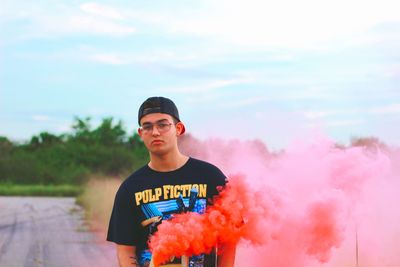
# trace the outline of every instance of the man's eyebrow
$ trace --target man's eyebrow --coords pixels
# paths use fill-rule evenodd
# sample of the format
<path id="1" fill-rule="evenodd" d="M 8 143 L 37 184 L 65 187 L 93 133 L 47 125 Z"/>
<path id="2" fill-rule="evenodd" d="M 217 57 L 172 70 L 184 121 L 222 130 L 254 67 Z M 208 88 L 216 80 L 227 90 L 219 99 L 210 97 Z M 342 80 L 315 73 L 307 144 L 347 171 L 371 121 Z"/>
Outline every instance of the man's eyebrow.
<path id="1" fill-rule="evenodd" d="M 168 119 L 160 119 L 161 120 L 157 120 L 155 123 L 169 122 Z M 141 125 L 149 125 L 150 123 L 150 125 L 154 123 L 151 122 L 145 122 Z"/>

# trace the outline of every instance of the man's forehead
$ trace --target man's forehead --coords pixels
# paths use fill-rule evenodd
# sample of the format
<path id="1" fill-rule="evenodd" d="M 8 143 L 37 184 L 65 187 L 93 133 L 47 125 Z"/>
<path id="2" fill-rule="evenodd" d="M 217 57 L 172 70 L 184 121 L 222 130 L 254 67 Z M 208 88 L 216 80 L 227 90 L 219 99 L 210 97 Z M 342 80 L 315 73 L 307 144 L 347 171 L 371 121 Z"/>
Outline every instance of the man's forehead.
<path id="1" fill-rule="evenodd" d="M 162 113 L 151 113 L 146 115 L 141 118 L 141 124 L 150 123 L 154 123 L 164 121 L 168 121 L 173 118 L 172 117 L 171 115 Z"/>

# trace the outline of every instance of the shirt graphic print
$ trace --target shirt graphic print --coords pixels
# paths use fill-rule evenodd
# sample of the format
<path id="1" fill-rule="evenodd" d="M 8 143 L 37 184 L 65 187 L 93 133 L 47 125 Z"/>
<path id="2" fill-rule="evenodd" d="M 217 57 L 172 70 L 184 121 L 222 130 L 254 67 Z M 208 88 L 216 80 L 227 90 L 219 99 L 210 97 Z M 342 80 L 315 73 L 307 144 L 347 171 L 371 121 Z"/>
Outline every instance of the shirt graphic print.
<path id="1" fill-rule="evenodd" d="M 162 223 L 163 220 L 167 220 L 173 218 L 175 214 L 191 211 L 190 212 L 204 213 L 207 205 L 206 195 L 207 191 L 207 184 L 187 184 L 183 185 L 165 185 L 161 188 L 156 188 L 152 190 L 148 190 L 141 192 L 137 192 L 135 195 L 136 205 L 140 206 L 142 217 L 141 225 L 149 235 L 149 236 L 155 233 L 158 225 Z M 204 255 L 198 255 L 189 257 L 189 267 L 204 267 Z M 151 252 L 147 249 L 141 252 L 138 259 L 141 266 L 146 266 L 146 262 L 151 262 Z M 181 259 L 172 259 L 171 263 L 177 264 L 181 263 Z M 165 201 L 156 201 L 162 197 Z M 151 202 L 152 199 L 156 202 Z"/>

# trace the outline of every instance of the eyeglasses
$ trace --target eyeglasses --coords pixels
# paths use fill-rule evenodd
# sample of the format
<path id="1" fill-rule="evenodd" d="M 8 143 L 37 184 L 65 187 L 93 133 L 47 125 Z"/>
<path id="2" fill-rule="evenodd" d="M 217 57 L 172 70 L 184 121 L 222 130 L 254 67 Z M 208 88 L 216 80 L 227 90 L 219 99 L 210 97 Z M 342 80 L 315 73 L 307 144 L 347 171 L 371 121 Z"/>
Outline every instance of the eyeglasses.
<path id="1" fill-rule="evenodd" d="M 149 134 L 153 132 L 154 125 L 159 133 L 164 133 L 169 131 L 173 123 L 159 122 L 158 122 L 154 124 L 150 123 L 147 123 L 140 127 L 143 133 L 145 134 Z"/>

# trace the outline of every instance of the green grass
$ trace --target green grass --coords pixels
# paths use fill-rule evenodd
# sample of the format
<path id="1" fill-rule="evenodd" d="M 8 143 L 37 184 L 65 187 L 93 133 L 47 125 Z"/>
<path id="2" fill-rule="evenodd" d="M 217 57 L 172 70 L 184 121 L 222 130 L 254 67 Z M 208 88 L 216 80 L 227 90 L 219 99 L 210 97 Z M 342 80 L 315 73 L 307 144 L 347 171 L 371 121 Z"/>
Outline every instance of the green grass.
<path id="1" fill-rule="evenodd" d="M 63 184 L 65 185 L 45 185 L 39 184 L 33 185 L 11 184 L 0 184 L 0 196 L 57 196 L 61 197 L 72 196 L 76 196 L 82 193 L 82 186 Z"/>

